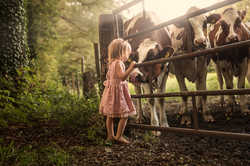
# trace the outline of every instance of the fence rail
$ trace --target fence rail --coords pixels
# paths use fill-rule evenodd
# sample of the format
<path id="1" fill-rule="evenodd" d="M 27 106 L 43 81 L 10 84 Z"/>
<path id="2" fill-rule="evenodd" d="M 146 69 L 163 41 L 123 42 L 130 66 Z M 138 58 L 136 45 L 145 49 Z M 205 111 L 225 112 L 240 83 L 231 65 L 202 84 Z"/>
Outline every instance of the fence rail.
<path id="1" fill-rule="evenodd" d="M 250 89 L 229 89 L 225 90 L 202 90 L 192 91 L 174 92 L 165 93 L 149 94 L 135 95 L 131 95 L 132 98 L 152 98 L 159 97 L 157 98 L 166 97 L 179 97 L 186 96 L 184 97 L 193 96 L 210 96 L 227 95 L 241 95 L 250 94 Z"/>
<path id="2" fill-rule="evenodd" d="M 119 8 L 112 11 L 113 15 L 115 15 L 121 12 L 122 11 L 127 9 L 133 6 L 142 1 L 145 1 L 143 0 L 135 0 L 131 2 L 124 5 Z"/>
<path id="3" fill-rule="evenodd" d="M 200 130 L 199 127 L 197 113 L 196 105 L 195 96 L 200 96 L 231 95 L 239 95 L 250 94 L 250 89 L 233 89 L 229 90 L 213 90 L 209 91 L 203 90 L 191 91 L 179 92 L 165 93 L 155 94 L 151 94 L 131 95 L 131 97 L 136 98 L 144 98 L 167 97 L 173 97 L 190 96 L 192 97 L 193 109 L 192 114 L 194 122 L 193 123 L 194 129 L 181 128 L 171 127 L 163 127 L 146 125 L 138 124 L 128 124 L 128 126 L 137 129 L 160 131 L 172 132 L 186 134 L 208 136 L 220 137 L 224 138 L 244 140 L 245 141 L 250 141 L 250 134 L 244 133 L 235 133 L 219 131 L 205 130 Z M 177 56 L 150 61 L 138 64 L 136 64 L 136 67 L 139 67 L 147 65 L 151 65 L 159 63 L 163 63 L 177 60 L 190 58 L 202 56 L 206 55 L 211 57 L 216 56 L 215 52 L 217 52 L 232 48 L 241 47 L 250 45 L 250 40 L 246 40 L 248 41 L 243 41 L 214 48 L 182 54 Z M 152 27 L 140 32 L 124 37 L 125 40 L 139 36 L 153 31 L 164 27 L 168 25 L 176 23 L 186 19 L 200 15 L 205 13 L 222 7 L 228 5 L 238 2 L 243 0 L 225 0 L 210 6 L 188 14 L 180 16 Z M 114 15 L 116 23 L 118 25 L 117 16 L 118 13 L 131 7 L 140 2 L 144 2 L 144 0 L 135 0 L 119 8 L 112 11 L 113 16 Z M 118 29 L 116 25 L 116 27 L 118 32 Z"/>
<path id="4" fill-rule="evenodd" d="M 180 55 L 167 58 L 163 58 L 146 62 L 137 64 L 136 63 L 135 67 L 139 67 L 148 65 L 152 65 L 155 64 L 168 62 L 182 59 L 186 59 L 195 57 L 204 56 L 212 57 L 213 56 L 218 56 L 215 54 L 211 54 L 220 51 L 221 51 L 232 48 L 240 47 L 249 45 L 250 47 L 250 40 L 245 40 L 247 41 L 241 41 L 236 43 L 224 45 L 225 46 L 221 46 L 214 48 L 210 48 L 203 50 L 187 53 L 182 54 Z"/>
<path id="5" fill-rule="evenodd" d="M 131 127 L 137 129 L 150 130 L 167 132 L 171 132 L 180 134 L 186 134 L 195 135 L 193 134 L 204 136 L 209 136 L 226 138 L 231 139 L 236 139 L 244 141 L 250 141 L 250 134 L 238 133 L 227 132 L 219 131 L 206 130 L 196 129 L 179 128 L 173 127 L 164 127 L 154 126 L 139 124 L 130 124 L 132 123 L 128 124 L 128 127 Z"/>
<path id="6" fill-rule="evenodd" d="M 241 1 L 243 0 L 226 0 L 221 2 L 220 2 L 210 6 L 210 7 L 203 8 L 194 12 L 193 12 L 189 14 L 183 15 L 178 17 L 162 23 L 152 27 L 140 32 L 124 37 L 123 37 L 125 40 L 139 36 L 156 30 L 167 26 L 168 25 L 172 24 L 177 23 L 191 17 L 194 17 L 205 13 L 222 7 L 228 5 Z"/>

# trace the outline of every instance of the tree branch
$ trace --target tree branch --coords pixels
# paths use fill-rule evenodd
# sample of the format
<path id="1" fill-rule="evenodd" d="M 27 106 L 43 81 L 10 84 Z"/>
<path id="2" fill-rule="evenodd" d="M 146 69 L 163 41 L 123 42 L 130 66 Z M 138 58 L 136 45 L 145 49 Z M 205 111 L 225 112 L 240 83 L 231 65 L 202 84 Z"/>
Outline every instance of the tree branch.
<path id="1" fill-rule="evenodd" d="M 75 23 L 71 20 L 64 16 L 59 15 L 59 17 L 63 19 L 63 20 L 77 28 L 79 31 L 85 35 L 89 34 L 88 33 L 86 28 L 85 30 L 80 27 Z"/>
<path id="2" fill-rule="evenodd" d="M 99 0 L 97 0 L 87 3 L 83 2 L 78 0 L 79 3 L 83 6 L 92 6 L 97 5 Z"/>

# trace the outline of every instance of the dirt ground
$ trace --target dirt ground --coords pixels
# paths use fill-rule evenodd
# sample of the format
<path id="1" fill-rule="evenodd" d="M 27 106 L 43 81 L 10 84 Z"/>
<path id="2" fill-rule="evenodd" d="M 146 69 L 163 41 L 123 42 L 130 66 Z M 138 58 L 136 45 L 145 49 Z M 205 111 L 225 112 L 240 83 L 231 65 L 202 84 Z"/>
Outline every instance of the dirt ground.
<path id="1" fill-rule="evenodd" d="M 54 128 L 40 128 L 23 129 L 11 128 L 8 130 L 0 130 L 0 134 L 5 137 L 5 140 L 14 140 L 18 146 L 24 146 L 30 144 L 34 147 L 46 146 L 51 142 L 55 142 L 57 146 L 66 150 L 72 157 L 69 166 L 145 166 L 250 166 L 250 141 L 244 141 L 222 138 L 203 136 L 178 134 L 174 133 L 163 133 L 157 137 L 152 135 L 151 132 L 139 129 L 134 129 L 128 126 L 124 134 L 130 138 L 131 144 L 127 145 L 119 144 L 115 143 L 111 145 L 100 144 L 96 145 L 90 144 L 81 138 L 81 130 L 77 131 L 67 131 Z M 216 100 L 209 100 L 209 109 L 216 120 L 214 123 L 207 123 L 202 120 L 200 113 L 198 114 L 199 120 L 199 125 L 200 129 L 225 131 L 246 134 L 250 134 L 250 115 L 241 115 L 238 105 L 234 107 L 235 111 L 231 114 L 226 114 L 227 107 L 221 107 Z M 175 101 L 167 101 L 167 108 L 168 120 L 171 127 L 176 127 L 191 128 L 180 125 L 181 116 L 178 114 L 179 102 Z M 149 124 L 149 119 L 145 119 L 144 124 Z M 149 107 L 144 103 L 144 110 Z M 130 124 L 134 120 L 129 120 Z"/>
<path id="2" fill-rule="evenodd" d="M 84 154 L 85 157 L 81 164 L 88 166 L 115 166 L 119 165 L 124 166 L 250 166 L 250 142 L 237 140 L 204 136 L 187 135 L 170 133 L 163 133 L 158 137 L 153 136 L 149 131 L 129 128 L 126 129 L 126 135 L 130 137 L 132 143 L 129 145 L 114 144 L 111 146 L 89 147 Z M 199 121 L 200 129 L 225 131 L 227 132 L 246 133 L 250 134 L 250 115 L 245 116 L 240 113 L 239 106 L 235 106 L 233 114 L 228 115 L 225 111 L 228 107 L 223 107 L 219 106 L 217 98 L 209 98 L 209 108 L 216 121 L 213 123 L 204 123 L 199 112 Z M 167 101 L 168 118 L 170 126 L 175 127 L 186 127 L 184 126 L 180 126 L 180 121 L 181 117 L 176 110 L 178 110 L 179 104 L 177 101 Z M 147 109 L 147 105 L 144 105 L 144 109 Z M 150 124 L 146 119 L 145 123 Z"/>

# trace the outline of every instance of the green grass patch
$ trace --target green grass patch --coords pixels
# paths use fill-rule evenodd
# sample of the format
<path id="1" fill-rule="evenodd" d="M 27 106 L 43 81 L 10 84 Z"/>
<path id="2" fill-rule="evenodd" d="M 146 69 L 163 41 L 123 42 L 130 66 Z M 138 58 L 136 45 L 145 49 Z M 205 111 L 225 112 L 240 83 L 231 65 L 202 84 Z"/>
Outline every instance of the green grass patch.
<path id="1" fill-rule="evenodd" d="M 208 73 L 207 78 L 206 84 L 207 86 L 207 90 L 219 90 L 219 84 L 217 80 L 217 76 L 215 72 L 211 72 L 213 73 Z M 179 92 L 179 86 L 175 76 L 174 75 L 170 75 L 167 81 L 166 86 L 166 93 L 173 92 Z M 186 84 L 187 87 L 189 91 L 194 91 L 196 90 L 195 85 L 195 83 L 190 82 L 187 80 L 185 80 Z M 135 94 L 135 91 L 133 85 L 129 83 L 129 89 L 131 93 L 131 94 Z M 238 87 L 237 86 L 237 80 L 238 79 L 234 78 L 234 88 Z M 166 98 L 166 100 L 173 99 L 178 100 L 181 98 L 177 97 L 172 97 L 170 98 Z M 249 88 L 250 86 L 247 80 L 246 81 L 246 88 Z M 225 86 L 226 87 L 224 82 L 224 90 L 225 88 L 226 90 Z"/>

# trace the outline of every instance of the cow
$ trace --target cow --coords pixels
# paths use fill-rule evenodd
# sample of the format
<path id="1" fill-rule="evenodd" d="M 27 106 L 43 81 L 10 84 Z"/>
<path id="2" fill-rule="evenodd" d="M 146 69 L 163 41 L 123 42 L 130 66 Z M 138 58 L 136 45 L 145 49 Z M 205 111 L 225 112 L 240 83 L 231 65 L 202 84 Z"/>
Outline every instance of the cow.
<path id="1" fill-rule="evenodd" d="M 233 8 L 227 8 L 220 14 L 215 13 L 208 16 L 207 21 L 209 25 L 209 34 L 208 32 L 211 47 L 215 47 L 233 43 L 250 39 L 249 31 L 246 26 L 242 21 L 246 13 L 247 12 L 238 11 Z M 223 89 L 223 79 L 225 80 L 226 88 L 229 89 L 233 89 L 233 78 L 234 76 L 238 78 L 237 87 L 239 89 L 245 88 L 245 80 L 248 68 L 247 64 L 249 51 L 249 45 L 230 49 L 216 53 L 219 56 L 213 56 L 213 60 L 216 66 L 216 70 L 220 87 L 220 89 Z M 242 113 L 249 113 L 246 103 L 245 95 L 240 95 L 240 105 Z M 230 95 L 229 98 L 229 104 L 232 106 L 236 103 L 234 95 Z M 224 104 L 224 99 L 222 95 L 221 100 Z M 230 107 L 231 112 L 233 107 Z"/>
<path id="2" fill-rule="evenodd" d="M 247 79 L 250 84 L 250 48 L 249 46 L 248 55 L 248 65 L 247 78 Z M 250 22 L 246 22 L 245 24 L 247 28 L 249 34 L 250 32 Z"/>
<path id="3" fill-rule="evenodd" d="M 246 22 L 245 24 L 249 31 L 250 31 L 250 22 Z"/>
<path id="4" fill-rule="evenodd" d="M 178 23 L 174 24 L 168 26 L 172 41 L 172 45 L 175 51 L 174 56 L 178 56 L 180 54 L 203 49 L 210 48 L 210 44 L 207 35 L 207 19 L 205 15 L 199 15 L 188 19 Z M 185 79 L 191 82 L 195 82 L 196 88 L 198 90 L 206 90 L 206 86 L 207 68 L 209 63 L 209 59 L 205 56 L 201 56 L 203 57 L 192 58 L 175 61 L 169 64 L 169 72 L 175 75 L 179 85 L 180 91 L 188 91 L 185 83 Z M 214 119 L 208 110 L 207 101 L 207 96 L 203 96 L 198 98 L 198 102 L 199 106 L 202 110 L 203 119 L 208 122 L 213 122 Z M 190 116 L 188 112 L 188 102 L 187 97 L 182 97 L 182 102 L 180 112 L 182 114 L 181 124 L 189 125 L 191 124 L 191 120 Z M 196 7 L 190 7 L 186 14 L 189 14 L 200 9 Z M 188 41 L 188 34 L 190 37 Z"/>
<path id="5" fill-rule="evenodd" d="M 128 63 L 132 60 L 136 60 L 138 63 L 142 63 L 148 61 L 165 57 L 165 55 L 170 55 L 174 52 L 171 46 L 171 40 L 168 32 L 166 28 L 162 28 L 152 32 L 132 38 L 128 39 L 128 42 L 131 44 L 132 50 Z M 134 69 L 134 71 L 132 74 L 136 80 L 135 89 L 136 94 L 140 94 L 145 93 L 149 94 L 154 93 L 165 93 L 166 82 L 168 75 L 168 63 L 163 64 L 156 64 L 152 65 L 144 66 Z M 128 36 L 129 35 L 134 34 L 138 32 L 159 24 L 160 21 L 155 13 L 148 11 L 144 13 L 140 13 L 124 23 L 124 35 Z M 165 109 L 164 98 L 150 98 L 148 102 L 150 103 L 151 125 L 158 126 L 169 127 Z M 141 122 L 142 120 L 143 114 L 141 106 L 141 99 L 137 99 L 137 113 L 138 111 L 137 121 Z M 159 119 L 158 117 L 156 109 L 159 108 Z M 159 134 L 159 131 L 153 134 Z"/>

